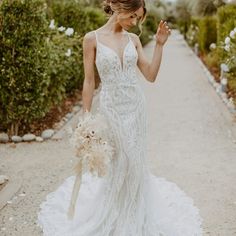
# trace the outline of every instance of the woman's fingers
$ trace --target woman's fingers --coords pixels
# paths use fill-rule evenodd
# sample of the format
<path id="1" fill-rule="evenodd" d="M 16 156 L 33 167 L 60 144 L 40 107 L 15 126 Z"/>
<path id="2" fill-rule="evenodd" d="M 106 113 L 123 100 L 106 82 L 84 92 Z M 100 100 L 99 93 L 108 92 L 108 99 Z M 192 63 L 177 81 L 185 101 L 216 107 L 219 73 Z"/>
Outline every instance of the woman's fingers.
<path id="1" fill-rule="evenodd" d="M 170 34 L 171 32 L 171 31 L 168 25 L 167 26 L 167 22 L 163 20 L 161 20 L 159 24 L 159 29 L 161 33 Z"/>
<path id="2" fill-rule="evenodd" d="M 161 23 L 161 28 L 160 29 L 165 32 L 169 34 L 170 34 L 171 31 L 166 21 L 161 21 L 162 25 Z"/>
<path id="3" fill-rule="evenodd" d="M 162 19 L 159 24 L 159 26 L 161 29 L 164 23 L 164 21 Z"/>

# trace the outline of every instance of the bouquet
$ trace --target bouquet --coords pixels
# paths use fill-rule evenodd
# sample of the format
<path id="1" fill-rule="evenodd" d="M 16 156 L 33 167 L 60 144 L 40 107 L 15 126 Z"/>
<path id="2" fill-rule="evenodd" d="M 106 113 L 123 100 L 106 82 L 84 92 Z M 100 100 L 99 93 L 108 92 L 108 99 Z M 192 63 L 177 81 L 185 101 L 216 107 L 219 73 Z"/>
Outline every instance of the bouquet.
<path id="1" fill-rule="evenodd" d="M 70 141 L 72 145 L 76 150 L 76 155 L 78 158 L 78 162 L 74 168 L 74 170 L 76 173 L 76 178 L 73 189 L 72 194 L 71 201 L 68 213 L 68 217 L 72 218 L 74 214 L 75 204 L 78 194 L 83 173 L 88 172 L 97 177 L 102 177 L 106 175 L 109 169 L 109 167 L 114 155 L 114 144 L 106 118 L 102 114 L 98 112 L 94 115 L 90 112 L 86 111 L 80 118 L 76 128 L 72 134 Z"/>

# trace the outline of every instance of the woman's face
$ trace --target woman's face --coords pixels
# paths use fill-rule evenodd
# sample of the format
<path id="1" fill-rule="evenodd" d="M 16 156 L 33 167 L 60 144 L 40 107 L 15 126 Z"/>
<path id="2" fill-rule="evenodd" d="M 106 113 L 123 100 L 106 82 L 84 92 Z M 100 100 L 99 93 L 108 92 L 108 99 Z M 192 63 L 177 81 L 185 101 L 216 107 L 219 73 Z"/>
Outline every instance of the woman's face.
<path id="1" fill-rule="evenodd" d="M 143 7 L 140 7 L 139 9 L 134 12 L 130 13 L 123 13 L 119 14 L 118 19 L 119 24 L 123 27 L 122 28 L 126 29 L 127 30 L 134 26 L 138 23 L 139 19 L 140 21 L 144 13 L 144 11 Z"/>

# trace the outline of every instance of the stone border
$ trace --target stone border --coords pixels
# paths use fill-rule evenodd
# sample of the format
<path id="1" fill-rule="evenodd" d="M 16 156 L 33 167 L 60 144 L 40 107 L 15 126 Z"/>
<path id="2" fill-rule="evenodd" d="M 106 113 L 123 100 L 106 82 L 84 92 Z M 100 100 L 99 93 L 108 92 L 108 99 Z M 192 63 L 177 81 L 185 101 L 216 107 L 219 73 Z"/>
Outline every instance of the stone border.
<path id="1" fill-rule="evenodd" d="M 41 136 L 36 136 L 36 135 L 32 133 L 28 133 L 22 136 L 16 136 L 16 135 L 9 137 L 7 133 L 0 133 L 0 143 L 5 143 L 5 144 L 9 143 L 13 143 L 32 142 L 42 142 L 48 139 L 51 139 L 55 133 L 63 127 L 66 123 L 70 121 L 70 119 L 80 111 L 81 107 L 80 105 L 76 105 L 73 107 L 73 111 L 71 113 L 67 113 L 60 121 L 54 124 L 53 129 L 47 129 L 42 131 Z"/>
<path id="2" fill-rule="evenodd" d="M 62 139 L 64 135 L 68 134 L 68 129 L 71 127 L 75 127 L 78 120 L 78 118 L 82 113 L 83 112 L 82 105 L 82 101 L 80 100 L 73 108 L 71 113 L 67 113 L 61 120 L 60 122 L 54 124 L 54 129 L 47 129 L 42 132 L 41 136 L 37 136 L 33 134 L 30 133 L 23 136 L 22 137 L 18 136 L 13 136 L 9 138 L 9 136 L 5 133 L 0 133 L 0 144 L 16 143 L 27 142 L 41 142 L 45 141 L 49 139 L 54 140 L 58 140 Z M 101 86 L 98 87 L 98 88 L 94 90 L 93 104 L 92 105 L 91 111 L 93 111 L 96 106 L 95 103 L 99 102 L 98 101 L 98 96 L 97 96 L 101 88 Z"/>
<path id="3" fill-rule="evenodd" d="M 236 115 L 236 108 L 234 104 L 231 103 L 233 102 L 229 100 L 227 96 L 227 93 L 223 92 L 221 88 L 222 88 L 221 83 L 216 82 L 214 77 L 203 62 L 201 60 L 194 52 L 190 46 L 189 46 L 187 42 L 184 38 L 182 34 L 179 34 L 182 36 L 182 40 L 187 48 L 191 51 L 191 53 L 194 57 L 198 64 L 200 65 L 204 72 L 208 80 L 208 81 L 212 86 L 216 92 L 228 109 L 232 114 Z"/>

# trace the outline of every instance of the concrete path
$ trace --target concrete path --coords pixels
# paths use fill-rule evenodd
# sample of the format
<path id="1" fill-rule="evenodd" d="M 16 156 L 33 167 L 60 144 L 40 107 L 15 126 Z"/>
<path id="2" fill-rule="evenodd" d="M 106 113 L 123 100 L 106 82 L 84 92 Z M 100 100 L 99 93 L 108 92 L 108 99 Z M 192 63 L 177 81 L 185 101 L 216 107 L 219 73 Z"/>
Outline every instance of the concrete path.
<path id="1" fill-rule="evenodd" d="M 172 35 L 165 46 L 160 72 L 155 83 L 150 83 L 145 80 L 141 80 L 148 104 L 149 138 L 149 153 L 151 160 L 150 166 L 155 174 L 174 182 L 190 196 L 192 197 L 204 220 L 204 235 L 217 236 L 236 236 L 236 230 L 236 125 L 235 118 L 228 110 L 211 85 L 188 47 L 177 32 L 173 31 Z M 150 42 L 145 49 L 146 56 L 151 60 L 155 42 Z"/>
<path id="2" fill-rule="evenodd" d="M 174 32 L 165 47 L 160 73 L 155 83 L 148 83 L 145 79 L 141 80 L 148 103 L 148 120 L 150 167 L 155 174 L 175 183 L 194 199 L 195 203 L 204 219 L 204 235 L 217 236 L 236 236 L 236 188 L 235 184 L 236 176 L 235 168 L 236 164 L 235 127 L 232 116 L 206 79 L 202 70 L 196 62 L 190 51 Z M 48 193 L 55 190 L 67 176 L 72 174 L 71 168 L 75 159 L 73 150 L 69 145 L 67 137 L 64 131 L 59 133 L 63 140 L 52 140 L 42 143 L 28 143 L 0 145 L 0 174 L 5 174 L 11 177 L 12 182 L 22 179 L 22 185 L 10 203 L 5 206 L 0 212 L 0 236 L 38 236 L 43 234 L 35 224 L 39 205 Z M 153 51 L 154 42 L 152 42 L 145 47 L 145 52 L 150 59 Z"/>

